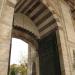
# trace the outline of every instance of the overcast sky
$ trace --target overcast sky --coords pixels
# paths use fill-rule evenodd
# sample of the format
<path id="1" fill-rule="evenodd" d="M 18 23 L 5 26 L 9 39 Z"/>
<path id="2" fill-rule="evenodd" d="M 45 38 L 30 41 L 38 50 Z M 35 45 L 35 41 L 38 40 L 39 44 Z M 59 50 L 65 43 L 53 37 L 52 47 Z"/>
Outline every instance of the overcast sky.
<path id="1" fill-rule="evenodd" d="M 10 64 L 19 64 L 21 59 L 23 58 L 21 57 L 25 57 L 26 60 L 28 57 L 28 44 L 21 40 L 20 39 L 12 38 L 12 44 L 11 53 L 11 57 Z"/>

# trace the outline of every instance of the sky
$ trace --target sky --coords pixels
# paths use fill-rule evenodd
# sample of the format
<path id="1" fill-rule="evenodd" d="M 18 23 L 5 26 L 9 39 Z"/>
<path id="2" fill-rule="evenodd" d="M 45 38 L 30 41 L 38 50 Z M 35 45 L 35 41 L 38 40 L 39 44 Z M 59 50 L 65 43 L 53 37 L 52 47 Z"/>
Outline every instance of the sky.
<path id="1" fill-rule="evenodd" d="M 12 39 L 12 44 L 11 51 L 11 55 L 10 64 L 20 64 L 20 61 L 23 59 L 21 58 L 25 58 L 27 61 L 28 55 L 28 44 L 25 42 L 19 39 L 13 38 Z"/>

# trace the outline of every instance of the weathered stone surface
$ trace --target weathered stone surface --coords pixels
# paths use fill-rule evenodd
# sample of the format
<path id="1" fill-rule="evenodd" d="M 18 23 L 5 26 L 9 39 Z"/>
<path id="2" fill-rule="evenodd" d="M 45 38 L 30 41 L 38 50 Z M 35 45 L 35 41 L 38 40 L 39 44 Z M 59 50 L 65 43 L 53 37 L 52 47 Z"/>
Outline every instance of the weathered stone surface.
<path id="1" fill-rule="evenodd" d="M 3 0 L 0 0 L 0 10 L 2 5 Z"/>
<path id="2" fill-rule="evenodd" d="M 69 6 L 62 0 L 58 1 L 60 0 L 41 0 L 49 9 L 52 13 L 57 22 L 57 19 L 59 19 L 59 24 L 58 22 L 57 24 L 59 28 L 57 32 L 58 33 L 57 37 L 58 41 L 59 52 L 60 60 L 62 75 L 74 75 L 75 70 L 73 68 L 73 61 L 74 63 L 73 56 L 73 50 L 75 49 L 74 45 L 75 47 L 75 30 L 73 25 L 73 21 L 70 10 Z M 10 46 L 11 34 L 12 24 L 14 12 L 14 10 L 13 6 L 15 6 L 15 4 L 16 4 L 18 0 L 6 0 L 3 6 L 2 5 L 2 4 L 4 0 L 0 0 L 0 75 L 7 75 L 8 66 L 9 56 Z M 28 23 L 26 23 L 30 21 L 28 20 L 21 15 L 20 14 L 19 19 L 17 15 L 17 20 L 14 20 L 17 22 L 14 24 L 18 24 L 18 25 L 27 29 L 30 31 L 34 32 L 37 36 L 39 36 L 38 29 L 34 26 L 36 25 L 31 23 L 33 22 Z M 35 55 L 35 52 L 31 53 L 34 55 Z M 45 31 L 44 32 L 44 33 L 49 30 L 49 29 Z M 37 62 L 39 61 L 36 61 L 37 66 L 38 64 Z M 32 59 L 34 57 L 33 55 Z M 36 74 L 39 75 L 39 73 Z M 1 10 L 2 7 L 2 12 Z M 38 72 L 38 67 L 37 70 Z M 60 2 L 61 1 L 63 2 Z M 20 20 L 21 19 L 23 20 Z M 25 25 L 26 24 L 28 25 Z"/>
<path id="3" fill-rule="evenodd" d="M 0 62 L 0 75 L 7 75 L 8 70 L 7 65 L 8 67 L 8 62 Z"/>
<path id="4" fill-rule="evenodd" d="M 27 30 L 28 30 L 34 34 L 39 38 L 40 38 L 40 34 L 37 28 L 31 19 L 29 18 L 25 15 L 18 13 L 14 15 L 14 26 L 18 26 Z"/>
<path id="5" fill-rule="evenodd" d="M 3 6 L 0 18 L 0 75 L 7 75 L 8 69 L 9 56 L 10 48 L 11 34 L 12 25 L 14 10 L 14 8 L 7 4 L 7 0 L 4 4 L 6 5 L 3 5 Z"/>
<path id="6" fill-rule="evenodd" d="M 18 1 L 19 0 L 9 0 L 7 1 L 11 3 L 15 6 Z"/>

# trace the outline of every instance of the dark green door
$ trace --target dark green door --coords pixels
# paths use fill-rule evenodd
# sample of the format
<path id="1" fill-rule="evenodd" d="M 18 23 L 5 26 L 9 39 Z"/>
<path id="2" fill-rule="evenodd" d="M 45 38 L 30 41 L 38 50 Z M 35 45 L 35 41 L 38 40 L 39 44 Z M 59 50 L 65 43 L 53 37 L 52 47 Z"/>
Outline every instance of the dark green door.
<path id="1" fill-rule="evenodd" d="M 59 58 L 58 49 L 57 45 L 57 41 L 55 32 L 53 33 L 39 41 L 39 48 L 38 53 L 39 51 L 39 56 L 40 62 L 39 60 L 40 64 L 40 75 L 61 75 L 60 65 Z"/>

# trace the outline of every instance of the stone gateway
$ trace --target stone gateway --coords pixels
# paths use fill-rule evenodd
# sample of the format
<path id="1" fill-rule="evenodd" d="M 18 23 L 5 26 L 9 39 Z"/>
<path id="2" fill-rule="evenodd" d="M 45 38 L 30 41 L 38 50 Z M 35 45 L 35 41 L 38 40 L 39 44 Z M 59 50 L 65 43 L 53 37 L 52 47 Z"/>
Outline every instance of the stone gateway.
<path id="1" fill-rule="evenodd" d="M 10 62 L 11 44 L 11 38 L 14 37 L 21 39 L 28 42 L 29 46 L 28 63 L 28 75 L 74 75 L 75 73 L 75 36 L 75 0 L 0 0 L 0 75 L 8 75 L 9 73 Z"/>

